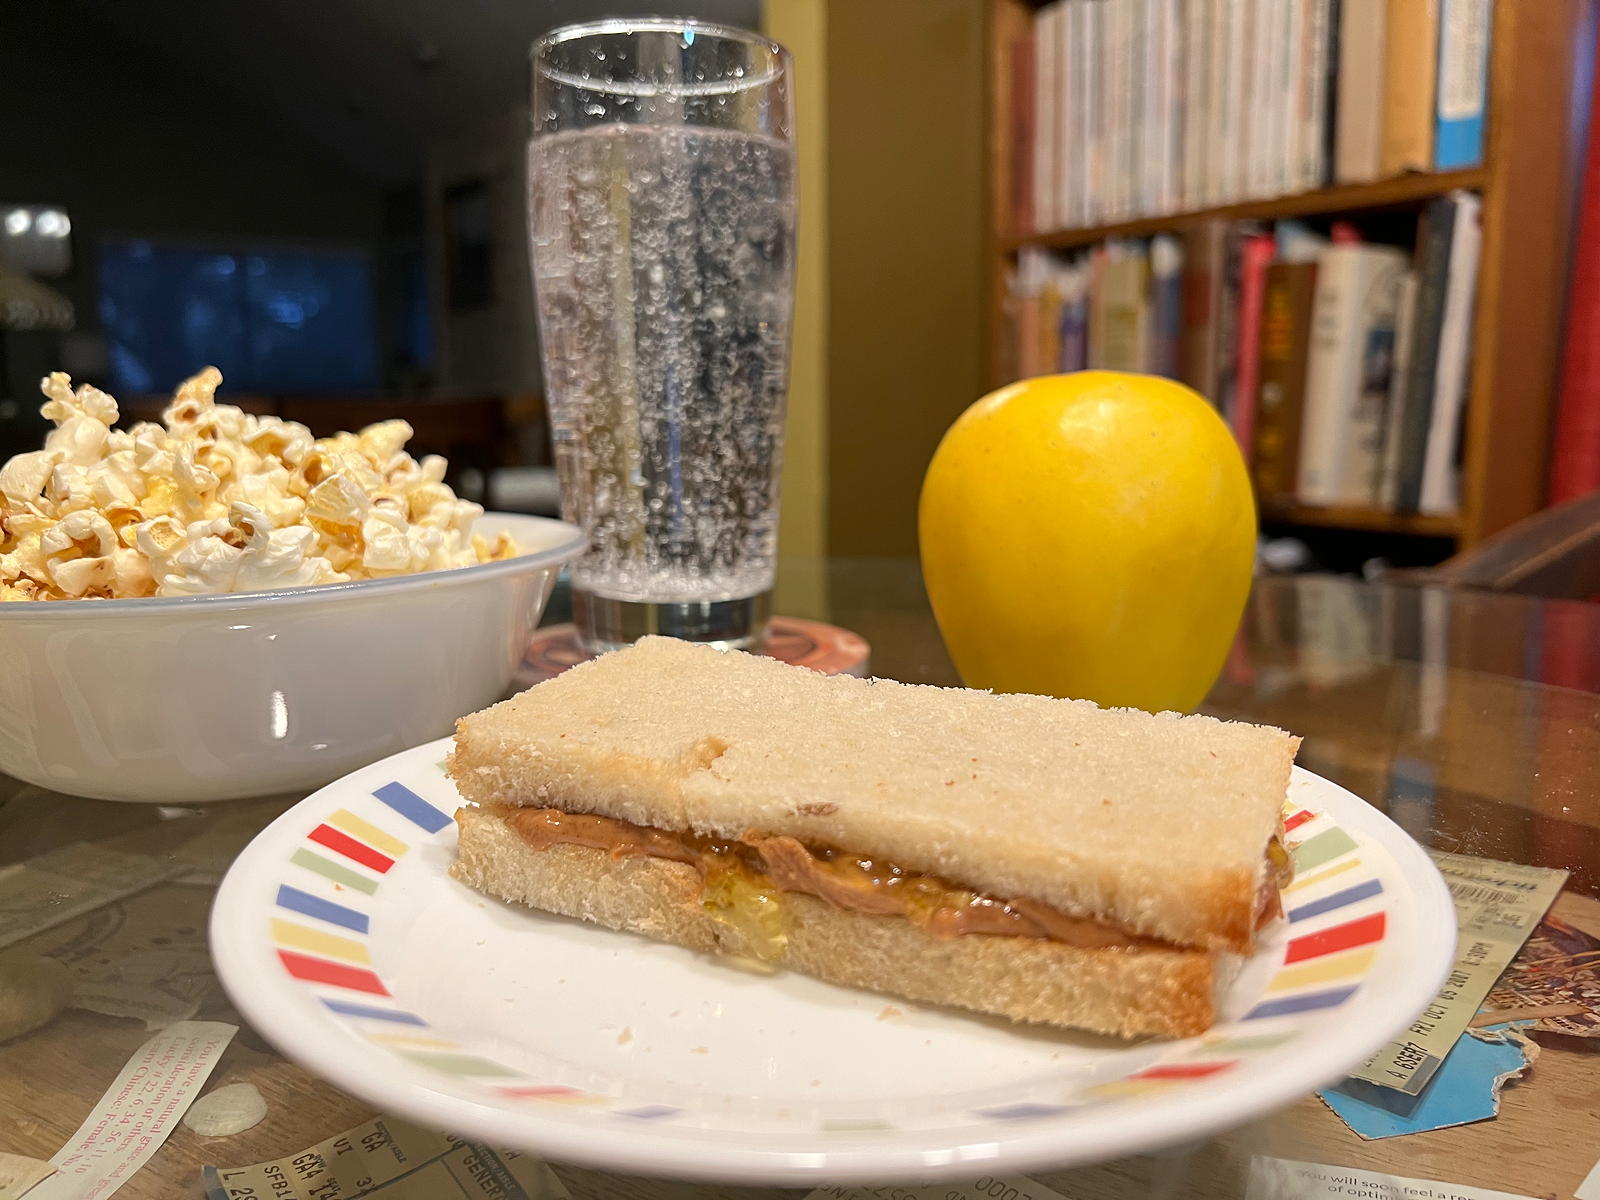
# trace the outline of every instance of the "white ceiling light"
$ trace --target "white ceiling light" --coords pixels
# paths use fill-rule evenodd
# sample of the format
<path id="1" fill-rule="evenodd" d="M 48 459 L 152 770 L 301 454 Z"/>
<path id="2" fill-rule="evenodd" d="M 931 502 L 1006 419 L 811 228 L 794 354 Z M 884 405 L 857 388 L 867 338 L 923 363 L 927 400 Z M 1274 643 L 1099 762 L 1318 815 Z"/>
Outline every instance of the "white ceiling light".
<path id="1" fill-rule="evenodd" d="M 37 233 L 45 237 L 62 238 L 67 237 L 71 230 L 71 224 L 67 214 L 58 210 L 48 209 L 40 212 L 34 222 Z"/>

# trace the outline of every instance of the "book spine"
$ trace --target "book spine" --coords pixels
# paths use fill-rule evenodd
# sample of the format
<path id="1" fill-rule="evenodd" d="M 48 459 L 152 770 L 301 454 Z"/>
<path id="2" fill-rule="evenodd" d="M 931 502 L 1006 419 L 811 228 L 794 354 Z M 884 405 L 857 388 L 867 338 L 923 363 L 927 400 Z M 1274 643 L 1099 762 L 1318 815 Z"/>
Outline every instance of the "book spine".
<path id="1" fill-rule="evenodd" d="M 1127 129 L 1125 106 L 1129 65 L 1127 61 L 1127 0 L 1103 0 L 1105 28 L 1104 89 L 1105 97 L 1104 158 L 1105 220 L 1116 221 L 1125 217 L 1120 166 Z"/>
<path id="2" fill-rule="evenodd" d="M 1138 26 L 1142 34 L 1136 80 L 1139 137 L 1135 140 L 1134 180 L 1135 214 L 1142 217 L 1155 215 L 1159 210 L 1159 152 L 1165 141 L 1165 124 L 1169 116 L 1165 106 L 1165 98 L 1171 87 L 1171 76 L 1163 70 L 1163 28 L 1161 23 L 1160 0 L 1137 0 L 1139 12 Z"/>
<path id="3" fill-rule="evenodd" d="M 1105 62 L 1107 50 L 1105 14 L 1108 0 L 1088 0 L 1083 16 L 1084 26 L 1083 96 L 1085 110 L 1084 223 L 1090 225 L 1100 223 L 1106 216 L 1104 160 L 1105 156 L 1107 108 L 1106 95 L 1107 72 Z"/>
<path id="4" fill-rule="evenodd" d="M 1402 281 L 1397 306 L 1394 362 L 1392 371 L 1376 506 L 1383 511 L 1396 511 L 1398 504 L 1402 470 L 1401 457 L 1404 438 L 1405 414 L 1405 396 L 1416 338 L 1417 275 L 1409 270 Z"/>
<path id="5" fill-rule="evenodd" d="M 1039 10 L 1035 18 L 1035 55 L 1038 74 L 1035 91 L 1037 105 L 1035 140 L 1036 144 L 1034 208 L 1037 228 L 1042 231 L 1055 228 L 1058 216 L 1056 189 L 1059 172 L 1057 157 L 1060 150 L 1059 125 L 1062 111 L 1060 101 L 1062 80 L 1059 60 L 1058 19 L 1061 13 L 1060 0 Z"/>
<path id="6" fill-rule="evenodd" d="M 1180 379 L 1218 408 L 1217 345 L 1216 315 L 1219 304 L 1225 224 L 1213 219 L 1186 232 L 1183 238 L 1184 269 L 1182 276 L 1183 329 L 1180 362 Z"/>
<path id="7" fill-rule="evenodd" d="M 1120 160 L 1122 213 L 1126 219 L 1144 215 L 1140 191 L 1142 154 L 1145 140 L 1145 105 L 1146 83 L 1144 76 L 1147 37 L 1146 10 L 1142 0 L 1119 0 L 1124 6 L 1125 31 L 1124 108 L 1125 131 Z"/>
<path id="8" fill-rule="evenodd" d="M 1398 477 L 1394 492 L 1394 509 L 1402 513 L 1417 512 L 1420 500 L 1423 468 L 1430 425 L 1450 265 L 1450 251 L 1456 207 L 1450 197 L 1442 197 L 1430 203 L 1419 222 L 1415 268 L 1417 279 L 1410 352 L 1403 394 L 1399 441 L 1396 452 Z"/>
<path id="9" fill-rule="evenodd" d="M 1300 144 L 1305 117 L 1302 107 L 1304 92 L 1303 82 L 1309 65 L 1309 29 L 1307 18 L 1311 0 L 1283 0 L 1282 26 L 1284 46 L 1280 74 L 1281 109 L 1278 128 L 1276 164 L 1276 194 L 1286 194 L 1300 189 Z"/>
<path id="10" fill-rule="evenodd" d="M 1303 61 L 1297 95 L 1299 121 L 1294 168 L 1295 190 L 1314 190 L 1323 184 L 1327 172 L 1324 158 L 1330 105 L 1329 78 L 1334 48 L 1331 24 L 1333 0 L 1306 0 L 1303 15 Z"/>
<path id="11" fill-rule="evenodd" d="M 1210 0 L 1213 20 L 1210 29 L 1210 50 L 1208 73 L 1208 111 L 1209 115 L 1205 163 L 1206 193 L 1204 203 L 1207 207 L 1223 204 L 1227 200 L 1228 168 L 1233 140 L 1232 125 L 1237 104 L 1237 74 L 1231 71 L 1233 30 L 1238 16 L 1235 0 Z"/>
<path id="12" fill-rule="evenodd" d="M 1091 184 L 1089 174 L 1090 140 L 1090 81 L 1089 12 L 1096 0 L 1072 0 L 1068 13 L 1071 30 L 1069 37 L 1072 48 L 1072 62 L 1069 69 L 1071 88 L 1069 99 L 1069 118 L 1073 124 L 1072 139 L 1074 156 L 1067 166 L 1072 199 L 1070 209 L 1074 228 L 1093 224 L 1094 217 L 1090 204 Z"/>
<path id="13" fill-rule="evenodd" d="M 1077 208 L 1076 179 L 1082 155 L 1082 147 L 1078 139 L 1080 126 L 1074 100 L 1079 84 L 1077 74 L 1080 68 L 1074 37 L 1076 12 L 1083 0 L 1061 0 L 1055 22 L 1057 43 L 1056 56 L 1059 79 L 1058 89 L 1054 102 L 1058 109 L 1055 195 L 1057 208 L 1053 224 L 1056 228 L 1071 229 L 1083 224 Z"/>
<path id="14" fill-rule="evenodd" d="M 1552 505 L 1600 490 L 1600 76 L 1596 77 L 1591 103 L 1585 163 L 1580 190 L 1573 269 L 1571 277 L 1548 498 Z"/>
<path id="15" fill-rule="evenodd" d="M 1088 339 L 1087 364 L 1089 369 L 1105 369 L 1107 364 L 1106 276 L 1108 269 L 1109 248 L 1107 244 L 1102 243 L 1091 250 L 1088 261 Z"/>
<path id="16" fill-rule="evenodd" d="M 1181 243 L 1174 236 L 1163 234 L 1152 239 L 1150 249 L 1151 287 L 1151 352 L 1148 368 L 1151 373 L 1172 379 L 1179 378 L 1183 314 L 1183 267 Z"/>
<path id="17" fill-rule="evenodd" d="M 1105 369 L 1138 373 L 1145 369 L 1148 295 L 1148 260 L 1143 247 L 1136 244 L 1116 244 L 1111 249 L 1104 277 L 1104 319 L 1106 331 L 1103 347 L 1103 364 Z"/>
<path id="18" fill-rule="evenodd" d="M 1011 175 L 1011 209 L 1012 229 L 1019 234 L 1036 230 L 1033 211 L 1033 177 L 1035 158 L 1035 80 L 1034 43 L 1031 34 L 1013 39 L 1011 47 L 1010 111 L 1013 153 Z"/>
<path id="19" fill-rule="evenodd" d="M 1179 205 L 1182 210 L 1200 209 L 1207 202 L 1204 177 L 1206 140 L 1209 123 L 1208 93 L 1209 81 L 1210 23 L 1212 13 L 1212 0 L 1189 0 L 1182 8 L 1183 20 L 1183 161 Z"/>
<path id="20" fill-rule="evenodd" d="M 1325 16 L 1323 21 L 1325 50 L 1321 71 L 1322 80 L 1317 117 L 1320 139 L 1316 169 L 1311 186 L 1318 187 L 1334 185 L 1338 124 L 1337 102 L 1341 60 L 1340 39 L 1340 23 L 1344 0 L 1322 0 Z"/>
<path id="21" fill-rule="evenodd" d="M 1253 130 L 1258 118 L 1255 102 L 1261 66 L 1255 55 L 1258 10 L 1269 0 L 1237 0 L 1237 26 L 1231 48 L 1230 73 L 1237 76 L 1237 98 L 1229 147 L 1229 181 L 1227 197 L 1230 202 L 1249 199 L 1251 194 L 1251 149 L 1254 141 Z"/>
<path id="22" fill-rule="evenodd" d="M 1459 510 L 1459 465 L 1461 420 L 1466 398 L 1468 364 L 1471 351 L 1471 333 L 1481 241 L 1481 200 L 1473 193 L 1457 193 L 1454 198 L 1457 208 L 1451 247 L 1445 314 L 1441 330 L 1432 419 L 1429 430 L 1418 510 L 1428 515 L 1447 515 Z"/>
<path id="23" fill-rule="evenodd" d="M 1433 135 L 1438 54 L 1439 0 L 1390 0 L 1387 11 L 1384 93 L 1384 115 L 1380 173 L 1384 178 L 1415 170 L 1429 170 L 1433 164 Z"/>
<path id="24" fill-rule="evenodd" d="M 1248 467 L 1254 449 L 1260 358 L 1261 323 L 1267 272 L 1274 254 L 1275 244 L 1271 234 L 1256 234 L 1245 239 L 1241 252 L 1237 331 L 1235 399 L 1231 422 L 1234 434 Z"/>
<path id="25" fill-rule="evenodd" d="M 1383 440 L 1387 425 L 1388 405 L 1393 374 L 1398 306 L 1406 271 L 1403 261 L 1396 258 L 1386 269 L 1363 281 L 1360 320 L 1356 330 L 1359 365 L 1349 420 L 1343 432 L 1346 444 L 1336 479 L 1335 492 L 1338 502 L 1367 505 L 1375 503 L 1380 485 Z"/>
<path id="26" fill-rule="evenodd" d="M 1255 450 L 1252 461 L 1258 494 L 1264 497 L 1291 496 L 1295 493 L 1313 294 L 1317 270 L 1315 262 L 1276 263 L 1268 269 L 1261 324 L 1259 401 L 1255 434 Z"/>
<path id="27" fill-rule="evenodd" d="M 1441 171 L 1476 166 L 1482 162 L 1489 50 L 1494 0 L 1443 0 L 1440 13 L 1434 166 Z"/>
<path id="28" fill-rule="evenodd" d="M 1083 259 L 1078 259 L 1066 271 L 1065 303 L 1063 307 L 1060 371 L 1070 372 L 1086 369 L 1088 362 L 1087 329 L 1088 322 L 1087 299 L 1087 266 Z"/>
<path id="29" fill-rule="evenodd" d="M 1344 440 L 1344 423 L 1349 411 L 1346 399 L 1358 302 L 1353 292 L 1356 248 L 1337 246 L 1326 252 L 1320 260 L 1313 306 L 1299 462 L 1298 499 L 1307 504 L 1328 504 L 1337 502 L 1336 482 Z"/>
<path id="30" fill-rule="evenodd" d="M 1238 306 L 1243 242 L 1247 230 L 1237 224 L 1228 226 L 1224 243 L 1215 323 L 1217 366 L 1217 389 L 1215 401 L 1224 418 L 1232 428 L 1237 399 L 1238 339 Z"/>
<path id="31" fill-rule="evenodd" d="M 1388 0 L 1340 0 L 1335 112 L 1335 178 L 1341 184 L 1369 182 L 1379 178 L 1382 167 Z"/>

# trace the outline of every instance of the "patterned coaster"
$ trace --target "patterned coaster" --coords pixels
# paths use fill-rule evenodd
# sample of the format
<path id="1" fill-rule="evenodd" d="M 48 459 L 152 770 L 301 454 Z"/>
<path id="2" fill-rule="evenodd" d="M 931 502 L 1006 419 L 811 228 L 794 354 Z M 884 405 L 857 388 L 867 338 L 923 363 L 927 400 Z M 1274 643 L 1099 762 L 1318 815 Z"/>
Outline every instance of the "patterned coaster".
<path id="1" fill-rule="evenodd" d="M 825 674 L 867 675 L 870 645 L 857 634 L 827 623 L 777 615 L 771 619 L 762 653 L 787 663 L 804 666 Z M 515 677 L 515 689 L 520 690 L 553 677 L 565 670 L 592 657 L 579 644 L 575 625 L 569 623 L 542 628 L 535 633 Z"/>

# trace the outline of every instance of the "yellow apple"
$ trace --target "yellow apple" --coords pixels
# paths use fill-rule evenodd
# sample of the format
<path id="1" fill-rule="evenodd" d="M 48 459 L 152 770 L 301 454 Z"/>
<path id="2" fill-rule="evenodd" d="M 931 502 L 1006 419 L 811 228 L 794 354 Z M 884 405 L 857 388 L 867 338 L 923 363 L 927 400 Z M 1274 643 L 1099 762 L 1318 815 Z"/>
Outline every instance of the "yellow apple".
<path id="1" fill-rule="evenodd" d="M 920 552 L 927 591 L 951 657 L 969 687 L 1089 699 L 1101 704 L 1187 712 L 1198 704 L 1215 681 L 1234 637 L 1251 583 L 1257 528 L 1252 491 L 1240 452 L 1224 421 L 1200 395 L 1176 382 L 1144 375 L 1090 371 L 1025 380 L 993 392 L 969 408 L 943 437 L 926 473 L 919 510 Z"/>

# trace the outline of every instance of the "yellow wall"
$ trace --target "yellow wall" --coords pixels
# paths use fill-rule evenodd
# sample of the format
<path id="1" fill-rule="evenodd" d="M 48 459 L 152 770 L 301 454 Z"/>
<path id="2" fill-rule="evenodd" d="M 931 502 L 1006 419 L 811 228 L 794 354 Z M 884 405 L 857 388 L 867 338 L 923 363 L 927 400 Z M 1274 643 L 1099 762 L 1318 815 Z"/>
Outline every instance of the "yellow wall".
<path id="1" fill-rule="evenodd" d="M 764 0 L 764 29 L 795 55 L 800 203 L 798 276 L 780 555 L 915 555 L 915 504 L 926 464 L 946 427 L 980 394 L 983 375 L 985 144 L 985 7 L 974 0 Z"/>
<path id="2" fill-rule="evenodd" d="M 829 544 L 832 554 L 912 555 L 916 552 L 915 509 L 924 469 L 946 427 L 981 393 L 985 276 L 985 5 L 972 0 L 833 0 L 827 5 L 828 92 L 828 396 Z"/>
<path id="3" fill-rule="evenodd" d="M 793 55 L 799 209 L 796 291 L 778 549 L 783 558 L 814 559 L 826 555 L 828 489 L 827 484 L 827 232 L 828 228 L 826 95 L 828 72 L 826 45 L 827 10 L 824 0 L 765 0 L 763 7 L 764 32 L 787 47 Z M 818 614 L 822 604 L 822 578 L 817 573 L 807 572 L 782 575 L 776 602 L 780 612 Z"/>

